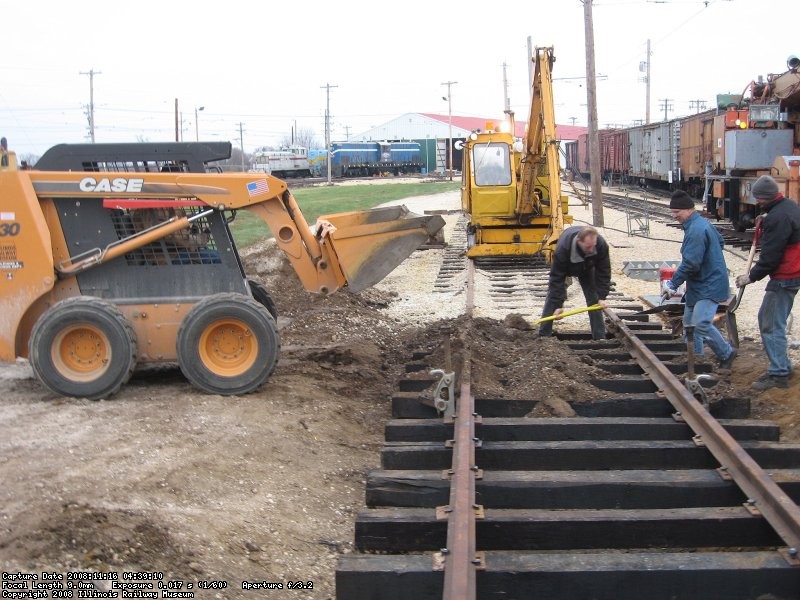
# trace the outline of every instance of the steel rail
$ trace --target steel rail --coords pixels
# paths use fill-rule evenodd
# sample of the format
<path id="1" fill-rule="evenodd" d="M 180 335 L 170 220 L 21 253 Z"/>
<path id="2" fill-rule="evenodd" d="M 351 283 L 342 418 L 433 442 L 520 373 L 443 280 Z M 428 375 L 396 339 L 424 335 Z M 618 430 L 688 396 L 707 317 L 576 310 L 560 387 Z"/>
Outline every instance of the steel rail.
<path id="1" fill-rule="evenodd" d="M 476 596 L 476 571 L 481 562 L 476 553 L 476 512 L 479 508 L 475 501 L 475 484 L 477 469 L 475 462 L 475 449 L 478 441 L 475 435 L 475 421 L 474 398 L 471 391 L 471 372 L 469 340 L 462 337 L 464 343 L 460 390 L 453 422 L 454 430 L 452 467 L 449 473 L 451 478 L 449 504 L 445 509 L 448 521 L 447 530 L 447 547 L 441 551 L 444 565 L 444 579 L 443 600 L 474 600 Z M 474 265 L 470 260 L 467 275 L 466 313 L 471 319 L 474 294 Z"/>
<path id="2" fill-rule="evenodd" d="M 615 313 L 606 309 L 605 314 L 624 338 L 628 350 L 645 372 L 664 394 L 680 416 L 698 436 L 696 440 L 706 446 L 720 464 L 720 473 L 727 473 L 749 499 L 745 505 L 752 512 L 761 514 L 789 547 L 787 561 L 796 566 L 800 566 L 800 562 L 797 558 L 800 547 L 800 509 L 794 502 L 747 453 L 725 429 L 708 412 L 694 397 L 684 385 L 636 336 Z"/>

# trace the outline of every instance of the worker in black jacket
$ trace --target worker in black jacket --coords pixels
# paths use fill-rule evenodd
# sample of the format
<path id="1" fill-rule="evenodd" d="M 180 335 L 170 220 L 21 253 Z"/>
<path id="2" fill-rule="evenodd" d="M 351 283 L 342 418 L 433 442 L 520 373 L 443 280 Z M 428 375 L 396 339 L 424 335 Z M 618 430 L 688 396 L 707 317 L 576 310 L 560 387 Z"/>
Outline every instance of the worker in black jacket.
<path id="1" fill-rule="evenodd" d="M 759 258 L 749 272 L 736 277 L 736 286 L 741 287 L 769 276 L 770 280 L 767 285 L 758 316 L 758 320 L 763 346 L 769 361 L 768 370 L 750 386 L 760 392 L 774 387 L 786 389 L 793 370 L 788 354 L 788 342 L 786 332 L 787 321 L 800 285 L 800 206 L 794 201 L 783 196 L 779 191 L 778 184 L 772 177 L 766 175 L 759 178 L 751 187 L 751 192 L 764 216 L 759 223 L 761 244 Z"/>
<path id="2" fill-rule="evenodd" d="M 553 254 L 549 280 L 548 292 L 543 311 L 542 317 L 557 316 L 563 311 L 562 307 L 566 297 L 566 277 L 576 277 L 583 291 L 587 306 L 599 304 L 605 308 L 605 300 L 610 290 L 611 276 L 611 269 L 608 244 L 592 226 L 572 226 L 562 232 Z M 589 316 L 593 339 L 605 339 L 606 333 L 602 315 L 599 311 L 590 311 Z M 544 336 L 552 335 L 552 321 L 547 321 L 540 324 L 539 335 Z"/>

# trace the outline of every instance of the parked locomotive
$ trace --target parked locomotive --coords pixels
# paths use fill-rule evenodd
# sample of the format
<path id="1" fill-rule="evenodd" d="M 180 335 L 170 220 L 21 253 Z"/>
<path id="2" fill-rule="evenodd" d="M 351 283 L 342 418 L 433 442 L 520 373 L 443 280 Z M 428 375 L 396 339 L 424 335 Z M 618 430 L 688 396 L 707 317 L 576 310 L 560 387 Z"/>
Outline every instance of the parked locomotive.
<path id="1" fill-rule="evenodd" d="M 604 180 L 673 189 L 683 189 L 704 203 L 708 212 L 728 221 L 741 232 L 755 224 L 757 205 L 750 195 L 750 186 L 761 175 L 769 173 L 785 185 L 784 194 L 798 201 L 798 163 L 800 156 L 800 59 L 791 56 L 787 63 L 788 71 L 751 82 L 744 91 L 750 95 L 719 95 L 715 109 L 658 123 L 599 131 L 601 172 Z M 565 143 L 568 170 L 588 178 L 589 169 L 587 148 L 588 136 L 582 134 L 577 141 Z"/>
<path id="2" fill-rule="evenodd" d="M 411 173 L 421 173 L 423 165 L 420 144 L 416 142 L 335 142 L 332 144 L 331 159 L 332 174 L 337 177 L 348 177 L 369 176 L 388 173 L 396 175 Z"/>
<path id="3" fill-rule="evenodd" d="M 277 149 L 266 146 L 257 148 L 253 155 L 253 163 L 250 168 L 250 172 L 262 172 L 280 178 L 307 177 L 311 176 L 311 169 L 307 148 L 294 145 Z"/>

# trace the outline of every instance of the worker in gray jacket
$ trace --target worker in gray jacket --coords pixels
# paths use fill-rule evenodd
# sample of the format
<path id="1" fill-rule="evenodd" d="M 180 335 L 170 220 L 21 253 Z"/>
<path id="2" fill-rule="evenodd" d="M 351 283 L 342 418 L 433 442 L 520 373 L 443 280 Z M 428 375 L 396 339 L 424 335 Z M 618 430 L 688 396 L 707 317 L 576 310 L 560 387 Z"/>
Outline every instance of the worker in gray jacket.
<path id="1" fill-rule="evenodd" d="M 758 316 L 758 320 L 763 346 L 769 360 L 767 372 L 760 376 L 750 387 L 760 392 L 772 388 L 788 388 L 788 378 L 792 375 L 792 364 L 788 356 L 788 342 L 786 334 L 787 321 L 800 285 L 800 206 L 794 201 L 783 196 L 779 191 L 777 182 L 771 176 L 762 176 L 751 186 L 751 195 L 755 198 L 763 216 L 755 234 L 760 235 L 761 246 L 758 260 L 749 272 L 736 277 L 736 286 L 741 287 L 769 276 L 770 280 L 767 285 Z"/>

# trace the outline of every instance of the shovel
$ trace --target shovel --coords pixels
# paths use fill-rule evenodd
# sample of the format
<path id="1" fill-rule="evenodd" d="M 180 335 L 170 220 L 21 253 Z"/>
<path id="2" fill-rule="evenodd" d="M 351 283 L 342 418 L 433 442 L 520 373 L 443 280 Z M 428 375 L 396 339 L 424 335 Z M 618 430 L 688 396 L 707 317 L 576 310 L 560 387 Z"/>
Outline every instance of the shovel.
<path id="1" fill-rule="evenodd" d="M 589 306 L 560 313 L 561 314 L 542 318 L 534 322 L 532 325 L 537 325 L 543 322 L 559 319 L 569 316 L 589 311 L 598 310 L 602 308 L 600 304 L 595 304 L 590 306 Z"/>
<path id="2" fill-rule="evenodd" d="M 737 295 L 733 301 L 728 305 L 726 313 L 726 327 L 731 345 L 738 350 L 739 344 L 738 328 L 735 313 L 742 299 L 746 286 L 742 286 L 738 291 Z M 752 245 L 749 254 L 746 266 L 747 273 L 749 273 L 753 262 L 761 232 L 761 214 L 756 218 L 756 227 Z"/>

